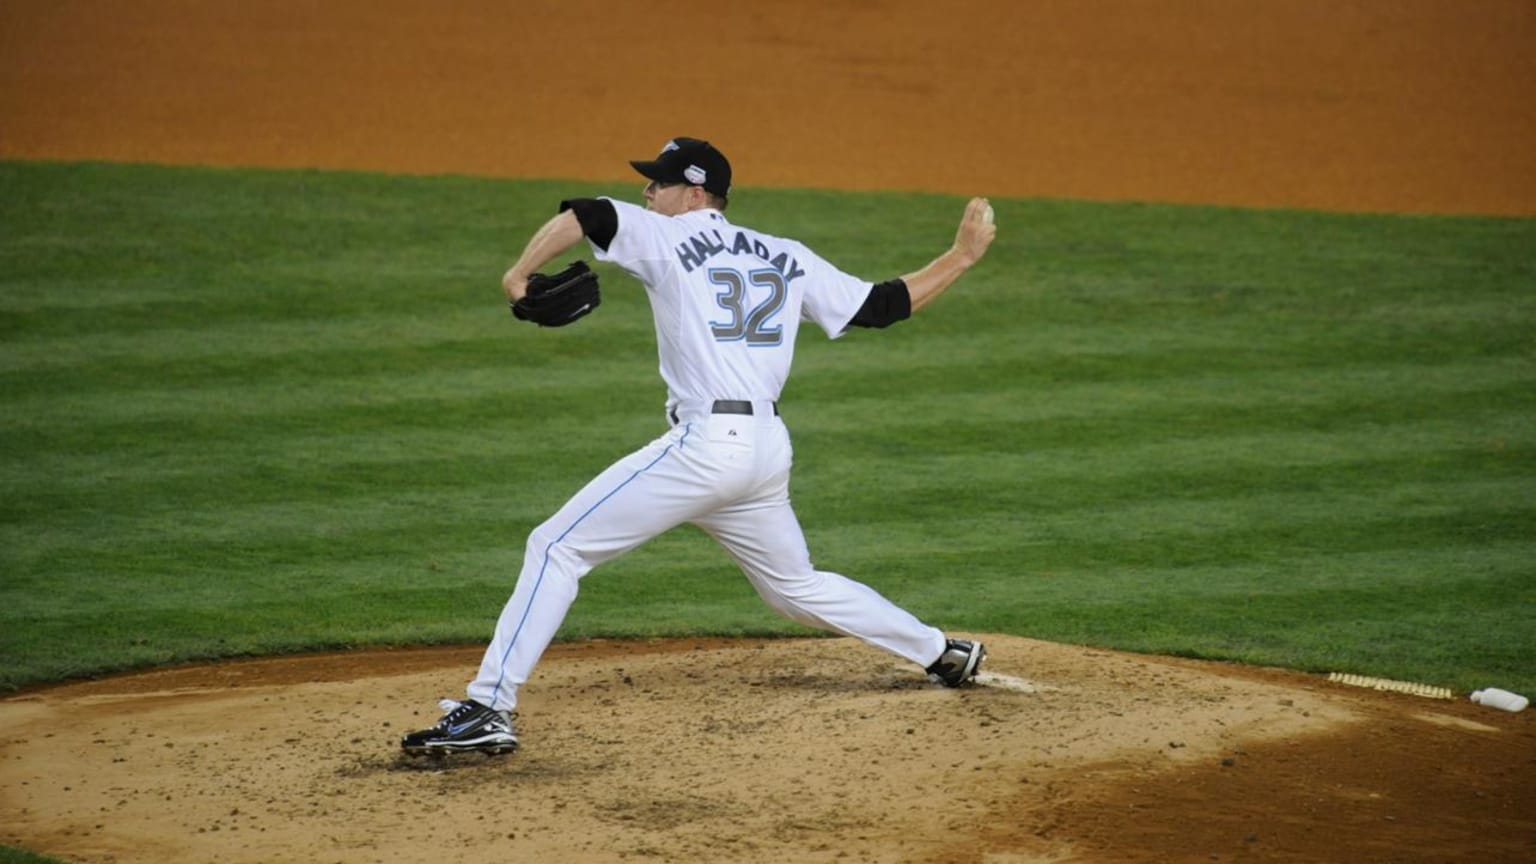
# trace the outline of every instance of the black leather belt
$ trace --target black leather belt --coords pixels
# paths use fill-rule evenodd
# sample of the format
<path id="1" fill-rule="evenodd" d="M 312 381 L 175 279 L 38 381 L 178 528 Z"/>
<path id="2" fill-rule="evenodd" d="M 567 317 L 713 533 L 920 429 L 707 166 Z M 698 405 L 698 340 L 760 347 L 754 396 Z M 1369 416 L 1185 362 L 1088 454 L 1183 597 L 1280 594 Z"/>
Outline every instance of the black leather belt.
<path id="1" fill-rule="evenodd" d="M 746 400 L 715 400 L 712 405 L 711 414 L 754 415 L 753 402 Z M 675 409 L 669 412 L 672 421 L 675 425 L 680 421 Z M 776 400 L 773 404 L 773 412 L 775 416 L 780 416 Z"/>
<path id="2" fill-rule="evenodd" d="M 753 402 L 744 400 L 717 400 L 713 402 L 711 413 L 716 414 L 726 414 L 749 415 L 754 414 Z M 773 412 L 776 417 L 779 413 L 777 403 L 773 402 Z"/>

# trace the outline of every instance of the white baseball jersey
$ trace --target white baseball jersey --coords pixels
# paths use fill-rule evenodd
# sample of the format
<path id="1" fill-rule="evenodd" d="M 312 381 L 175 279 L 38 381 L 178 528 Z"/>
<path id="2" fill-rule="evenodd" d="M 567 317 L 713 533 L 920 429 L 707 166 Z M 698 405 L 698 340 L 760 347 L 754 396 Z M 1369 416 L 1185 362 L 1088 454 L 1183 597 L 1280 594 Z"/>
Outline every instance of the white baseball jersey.
<path id="1" fill-rule="evenodd" d="M 597 258 L 621 265 L 645 285 L 653 310 L 671 430 L 601 472 L 529 536 L 521 571 L 467 695 L 484 705 L 508 711 L 576 598 L 579 582 L 591 569 L 682 523 L 693 523 L 722 544 L 770 608 L 806 625 L 856 637 L 926 667 L 944 651 L 946 637 L 860 582 L 814 567 L 788 493 L 792 452 L 788 432 L 774 405 L 787 378 L 800 321 L 813 320 L 833 339 L 840 335 L 869 295 L 872 284 L 841 272 L 801 244 L 730 224 L 720 212 L 706 209 L 670 217 L 616 201 L 617 229 L 606 250 L 593 246 Z"/>
<path id="2" fill-rule="evenodd" d="M 614 263 L 637 277 L 649 292 L 656 328 L 661 375 L 669 390 L 669 403 L 722 399 L 777 401 L 788 376 L 800 321 L 815 321 L 832 339 L 839 336 L 870 293 L 871 283 L 840 271 L 800 243 L 730 224 L 720 211 L 705 208 L 670 218 L 627 203 L 610 200 L 618 215 L 618 229 L 607 250 L 592 245 L 597 259 Z"/>

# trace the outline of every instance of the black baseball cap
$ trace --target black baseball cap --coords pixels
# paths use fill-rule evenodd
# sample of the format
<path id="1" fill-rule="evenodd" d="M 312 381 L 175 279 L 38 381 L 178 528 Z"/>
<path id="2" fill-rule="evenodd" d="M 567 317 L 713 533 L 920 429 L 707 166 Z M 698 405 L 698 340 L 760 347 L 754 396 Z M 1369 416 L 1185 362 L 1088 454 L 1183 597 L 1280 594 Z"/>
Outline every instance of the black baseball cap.
<path id="1" fill-rule="evenodd" d="M 655 160 L 629 162 L 639 173 L 651 180 L 663 183 L 685 183 L 702 187 L 708 192 L 722 198 L 728 198 L 731 184 L 731 166 L 725 156 L 708 141 L 679 136 L 667 142 Z"/>

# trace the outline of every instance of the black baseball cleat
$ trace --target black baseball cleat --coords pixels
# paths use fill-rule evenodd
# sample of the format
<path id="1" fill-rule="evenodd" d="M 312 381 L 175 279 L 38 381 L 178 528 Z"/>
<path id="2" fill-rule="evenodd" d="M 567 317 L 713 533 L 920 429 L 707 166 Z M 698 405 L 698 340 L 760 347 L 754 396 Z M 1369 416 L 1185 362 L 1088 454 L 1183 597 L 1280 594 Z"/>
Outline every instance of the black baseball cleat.
<path id="1" fill-rule="evenodd" d="M 986 656 L 986 651 L 982 643 L 963 640 L 949 639 L 944 651 L 938 659 L 926 669 L 927 674 L 948 688 L 960 687 L 970 682 L 979 670 L 982 663 Z"/>
<path id="2" fill-rule="evenodd" d="M 402 738 L 401 747 L 406 754 L 417 756 L 469 752 L 484 753 L 490 755 L 510 753 L 517 749 L 518 741 L 509 712 L 495 710 L 473 700 L 458 701 L 445 699 L 438 704 L 445 713 L 439 722 L 431 728 L 409 733 Z"/>

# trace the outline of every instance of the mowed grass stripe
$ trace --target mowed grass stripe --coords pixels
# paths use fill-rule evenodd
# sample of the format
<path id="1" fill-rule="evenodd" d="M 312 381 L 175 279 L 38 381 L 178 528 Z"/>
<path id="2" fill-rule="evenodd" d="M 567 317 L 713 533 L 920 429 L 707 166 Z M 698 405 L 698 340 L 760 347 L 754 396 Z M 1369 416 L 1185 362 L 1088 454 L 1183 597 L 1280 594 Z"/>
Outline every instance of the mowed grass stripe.
<path id="1" fill-rule="evenodd" d="M 1302 407 L 1268 399 L 1262 386 L 1249 389 L 1255 399 L 1223 398 L 1215 405 L 1137 400 L 1110 414 L 1105 407 L 1123 400 L 1087 399 L 1100 415 L 1015 419 L 995 400 L 972 404 L 964 395 L 937 396 L 918 417 L 887 411 L 889 422 L 872 428 L 864 419 L 882 406 L 868 402 L 824 406 L 796 429 L 801 439 L 845 450 L 851 445 L 948 438 L 966 444 L 974 456 L 948 457 L 942 450 L 908 466 L 887 485 L 910 479 L 920 485 L 989 474 L 1001 489 L 1011 477 L 1078 484 L 1077 474 L 1141 486 L 1136 476 L 1152 458 L 1162 468 L 1260 471 L 1273 461 L 1295 467 L 1300 460 L 1372 452 L 1371 470 L 1382 470 L 1380 456 L 1395 449 L 1418 465 L 1445 448 L 1479 448 L 1518 471 L 1536 441 L 1519 403 L 1525 385 L 1516 382 L 1493 389 L 1439 393 L 1431 385 L 1407 398 L 1353 398 Z M 458 483 L 467 464 L 494 464 L 511 457 L 548 457 L 611 453 L 628 443 L 615 433 L 643 436 L 662 431 L 649 397 L 633 399 L 637 411 L 616 417 L 601 413 L 540 417 L 540 401 L 498 397 L 434 398 L 267 413 L 279 396 L 252 401 L 246 414 L 192 414 L 198 424 L 172 419 L 50 428 L 32 418 L 9 429 L 13 443 L 32 437 L 30 461 L 13 469 L 10 487 L 21 497 L 61 498 L 96 488 L 101 495 L 135 495 L 148 486 L 189 492 L 213 482 L 253 477 L 253 464 L 326 477 L 319 487 L 331 493 L 351 475 L 389 467 L 398 478 L 429 483 L 438 472 Z M 101 489 L 102 471 L 122 463 L 121 454 L 100 452 L 102 441 L 114 439 L 137 451 L 135 459 L 111 473 L 112 490 Z M 598 404 L 607 388 L 564 390 L 567 399 Z M 219 459 L 196 458 L 204 448 L 218 448 Z M 1115 471 L 1115 456 L 1129 459 L 1129 471 Z M 1054 409 L 1074 402 L 1066 398 L 1048 401 Z M 1456 412 L 1455 423 L 1437 419 L 1444 412 Z M 520 432 L 531 420 L 539 423 L 537 432 Z M 346 393 L 367 393 L 367 388 L 348 385 Z M 862 471 L 863 459 L 849 464 Z M 376 478 L 356 476 L 365 485 Z"/>
<path id="2" fill-rule="evenodd" d="M 931 531 L 938 528 L 943 512 L 925 518 L 935 499 L 965 502 L 969 508 L 1020 514 L 1060 513 L 1113 501 L 1125 507 L 1151 507 L 1169 527 L 1202 523 L 1191 514 L 1179 512 L 1175 502 L 1193 500 L 1230 508 L 1234 498 L 1256 495 L 1311 495 L 1321 502 L 1312 508 L 1289 498 L 1278 508 L 1282 513 L 1332 508 L 1340 514 L 1358 512 L 1362 506 L 1416 499 L 1444 500 L 1443 490 L 1425 492 L 1422 486 L 1513 472 L 1495 482 L 1508 485 L 1498 500 L 1529 501 L 1536 493 L 1536 476 L 1520 469 L 1531 464 L 1532 448 L 1505 449 L 1492 444 L 1466 449 L 1418 446 L 1351 461 L 1324 455 L 1308 463 L 1273 461 L 1277 452 L 1292 458 L 1302 448 L 1272 435 L 1261 443 L 1186 442 L 1183 460 L 1172 448 L 1144 446 L 1129 458 L 1117 453 L 1108 461 L 1100 448 L 1007 456 L 987 453 L 936 457 L 872 484 L 858 482 L 872 464 L 817 454 L 804 469 L 796 488 L 809 490 L 801 509 L 841 526 L 876 520 L 924 519 Z M 575 482 L 564 470 L 539 470 L 558 456 L 570 462 L 578 448 L 520 446 L 510 435 L 475 456 L 452 450 L 453 440 L 436 439 L 430 448 L 448 452 L 437 458 L 421 458 L 425 442 L 405 438 L 370 453 L 370 436 L 344 436 L 312 440 L 312 449 L 283 443 L 199 470 L 175 453 L 140 469 L 135 479 L 83 471 L 61 475 L 63 488 L 47 486 L 48 471 L 37 474 L 34 491 L 15 485 L 27 503 L 10 506 L 50 509 L 55 529 L 72 523 L 82 531 L 115 511 L 123 524 L 160 524 L 168 516 L 179 516 L 177 532 L 208 520 L 249 537 L 253 525 L 281 534 L 358 520 L 374 525 L 387 513 L 449 513 L 499 500 L 505 518 L 551 508 Z M 579 450 L 594 465 L 603 466 L 613 454 L 611 444 L 585 442 Z M 1320 436 L 1332 454 L 1362 452 L 1330 436 Z M 1124 511 L 1106 514 L 1111 525 L 1135 523 Z M 48 552 L 50 544 L 34 541 L 37 553 Z M 389 498 L 377 498 L 380 489 L 398 490 Z M 1377 436 L 1382 428 L 1373 424 L 1364 435 Z"/>
<path id="3" fill-rule="evenodd" d="M 364 310 L 345 313 L 303 307 L 286 320 L 192 321 L 178 327 L 156 320 L 153 326 L 124 332 L 74 326 L 59 334 L 22 333 L 9 340 L 0 371 L 8 382 L 20 373 L 50 373 L 65 377 L 98 364 L 123 369 L 122 380 L 131 381 L 134 373 L 154 374 L 183 366 L 193 370 L 210 360 L 225 362 L 256 360 L 291 362 L 310 356 L 343 358 L 347 352 L 390 346 L 379 361 L 387 364 L 435 350 L 450 356 L 494 348 L 499 356 L 538 362 L 547 351 L 561 357 L 592 352 L 594 348 L 632 350 L 643 346 L 652 331 L 639 288 L 612 286 L 604 301 L 604 317 L 610 319 L 602 338 L 594 334 L 565 331 L 544 333 L 532 340 L 504 308 L 497 279 L 482 279 L 472 284 L 454 286 L 446 296 L 417 298 L 395 302 L 382 298 Z M 199 287 L 182 293 L 209 295 L 209 302 L 234 302 L 232 287 Z M 353 286 L 333 285 L 322 288 L 327 292 L 352 290 Z M 629 307 L 640 315 L 610 311 Z"/>
<path id="4" fill-rule="evenodd" d="M 524 365 L 493 356 L 495 350 L 414 354 L 404 349 L 374 364 L 366 352 L 297 356 L 269 364 L 222 361 L 143 372 L 122 380 L 123 370 L 82 371 L 64 380 L 35 375 L 7 391 L 14 411 L 3 424 L 25 423 L 37 429 L 76 425 L 83 420 L 108 423 L 120 420 L 191 418 L 214 409 L 241 414 L 320 409 L 340 398 L 350 405 L 365 401 L 386 410 L 392 401 L 428 399 L 520 403 L 572 388 L 591 392 L 620 383 L 619 392 L 643 388 L 657 405 L 664 396 L 649 353 L 629 354 L 625 364 L 613 357 L 573 357 L 563 365 L 544 362 Z M 923 399 L 896 408 L 896 415 L 919 411 L 938 399 L 944 408 L 989 414 L 1028 411 L 1039 418 L 1091 411 L 1120 411 L 1175 404 L 1207 409 L 1242 408 L 1246 406 L 1421 402 L 1439 393 L 1516 390 L 1514 405 L 1527 408 L 1532 399 L 1517 392 L 1536 390 L 1536 366 L 1519 358 L 1496 357 L 1421 364 L 1340 365 L 1299 369 L 1228 370 L 1213 375 L 1208 366 L 1178 374 L 1147 375 L 1111 381 L 1054 381 L 1039 368 L 999 358 L 980 368 L 939 366 L 894 357 L 883 370 L 807 377 L 784 394 L 783 410 L 800 410 L 797 426 L 829 414 L 839 418 L 867 410 L 891 375 L 900 374 Z M 553 364 L 559 375 L 544 374 Z"/>
<path id="5" fill-rule="evenodd" d="M 1227 349 L 1239 360 L 1259 350 L 1299 349 L 1310 355 L 1319 334 L 1315 329 L 1287 324 L 1323 323 L 1345 352 L 1415 349 L 1474 327 L 1479 340 L 1454 339 L 1434 346 L 1437 350 L 1484 352 L 1489 334 L 1501 333 L 1536 309 L 1536 298 L 1502 294 L 1479 297 L 1477 285 L 1459 286 L 1467 295 L 1441 298 L 1384 298 L 1372 306 L 1330 303 L 1326 305 L 1238 303 L 1210 297 L 1153 328 L 1144 327 L 1156 309 L 1115 307 L 1102 297 L 1082 298 L 1084 315 L 1062 316 L 1060 301 L 1074 302 L 1072 291 L 1052 281 L 1013 286 L 1019 297 L 966 287 L 945 300 L 951 319 L 971 328 L 1012 331 L 1018 338 L 1009 353 L 1052 357 L 1133 355 L 1151 352 Z M 267 356 L 373 338 L 397 339 L 401 346 L 504 337 L 512 322 L 495 303 L 500 287 L 482 272 L 477 279 L 428 284 L 414 297 L 375 296 L 363 309 L 330 309 L 317 300 L 350 290 L 350 284 L 322 284 L 296 297 L 283 316 L 250 315 L 230 320 L 183 318 L 147 312 L 141 325 L 127 326 L 109 313 L 104 321 L 85 320 L 71 305 L 36 310 L 36 320 L 20 320 L 13 300 L 26 292 L 15 290 L 0 301 L 0 311 L 12 325 L 6 360 L 22 369 L 39 369 L 97 359 L 166 360 L 224 355 Z M 189 297 L 206 304 L 228 304 L 240 287 L 202 283 L 170 291 L 157 282 L 129 282 L 114 284 L 113 301 L 128 304 L 147 291 L 164 295 L 184 316 Z M 648 333 L 648 315 L 636 319 L 627 313 L 645 306 L 638 287 L 610 266 L 598 264 L 599 273 L 614 277 L 604 303 L 625 314 L 610 314 L 609 333 Z M 988 347 L 957 332 L 939 334 L 851 333 L 847 341 L 925 345 L 924 357 L 939 358 L 968 346 L 975 357 Z M 799 359 L 807 368 L 867 365 L 869 357 L 845 357 L 846 349 L 809 348 Z M 1030 313 L 1000 318 L 991 314 L 1000 301 L 1016 312 L 1035 307 Z M 1039 297 L 1045 290 L 1059 295 L 1054 306 L 1040 306 Z M 580 344 L 585 334 L 561 333 L 558 338 Z M 1207 363 L 1229 359 L 1207 354 Z M 84 332 L 94 337 L 86 343 L 77 339 Z M 83 303 L 79 290 L 68 294 Z M 1096 314 L 1101 320 L 1078 321 Z"/>
<path id="6" fill-rule="evenodd" d="M 873 524 L 877 545 L 897 526 L 921 519 L 924 539 L 946 545 L 974 534 L 979 509 L 1005 532 L 971 538 L 977 549 L 1046 543 L 1134 566 L 1212 556 L 1235 561 L 1308 549 L 1397 548 L 1516 536 L 1536 508 L 1530 476 L 1505 479 L 1405 481 L 1356 493 L 1337 490 L 1278 492 L 1260 488 L 1201 496 L 1149 496 L 1135 501 L 1087 500 L 1074 507 L 1033 503 L 1028 488 L 967 496 L 964 485 L 939 482 L 900 491 L 922 497 L 902 507 L 882 507 L 880 497 L 844 495 L 802 506 L 802 516 L 815 515 L 815 531 L 841 538 L 841 545 L 859 548 L 861 527 Z M 15 557 L 21 573 L 28 563 L 97 560 L 135 569 L 172 566 L 161 559 L 195 562 L 234 551 L 253 559 L 270 560 L 286 554 L 331 558 L 338 549 L 351 556 L 390 554 L 419 545 L 436 549 L 439 536 L 458 542 L 477 537 L 520 537 L 551 503 L 537 498 L 561 492 L 556 481 L 511 489 L 465 482 L 461 498 L 448 489 L 381 498 L 365 489 L 251 504 L 197 502 L 107 519 L 92 512 L 54 523 L 55 539 L 35 538 L 32 553 Z M 965 505 L 968 515 L 951 516 L 943 505 Z M 1022 575 L 1042 567 L 1024 561 Z"/>

